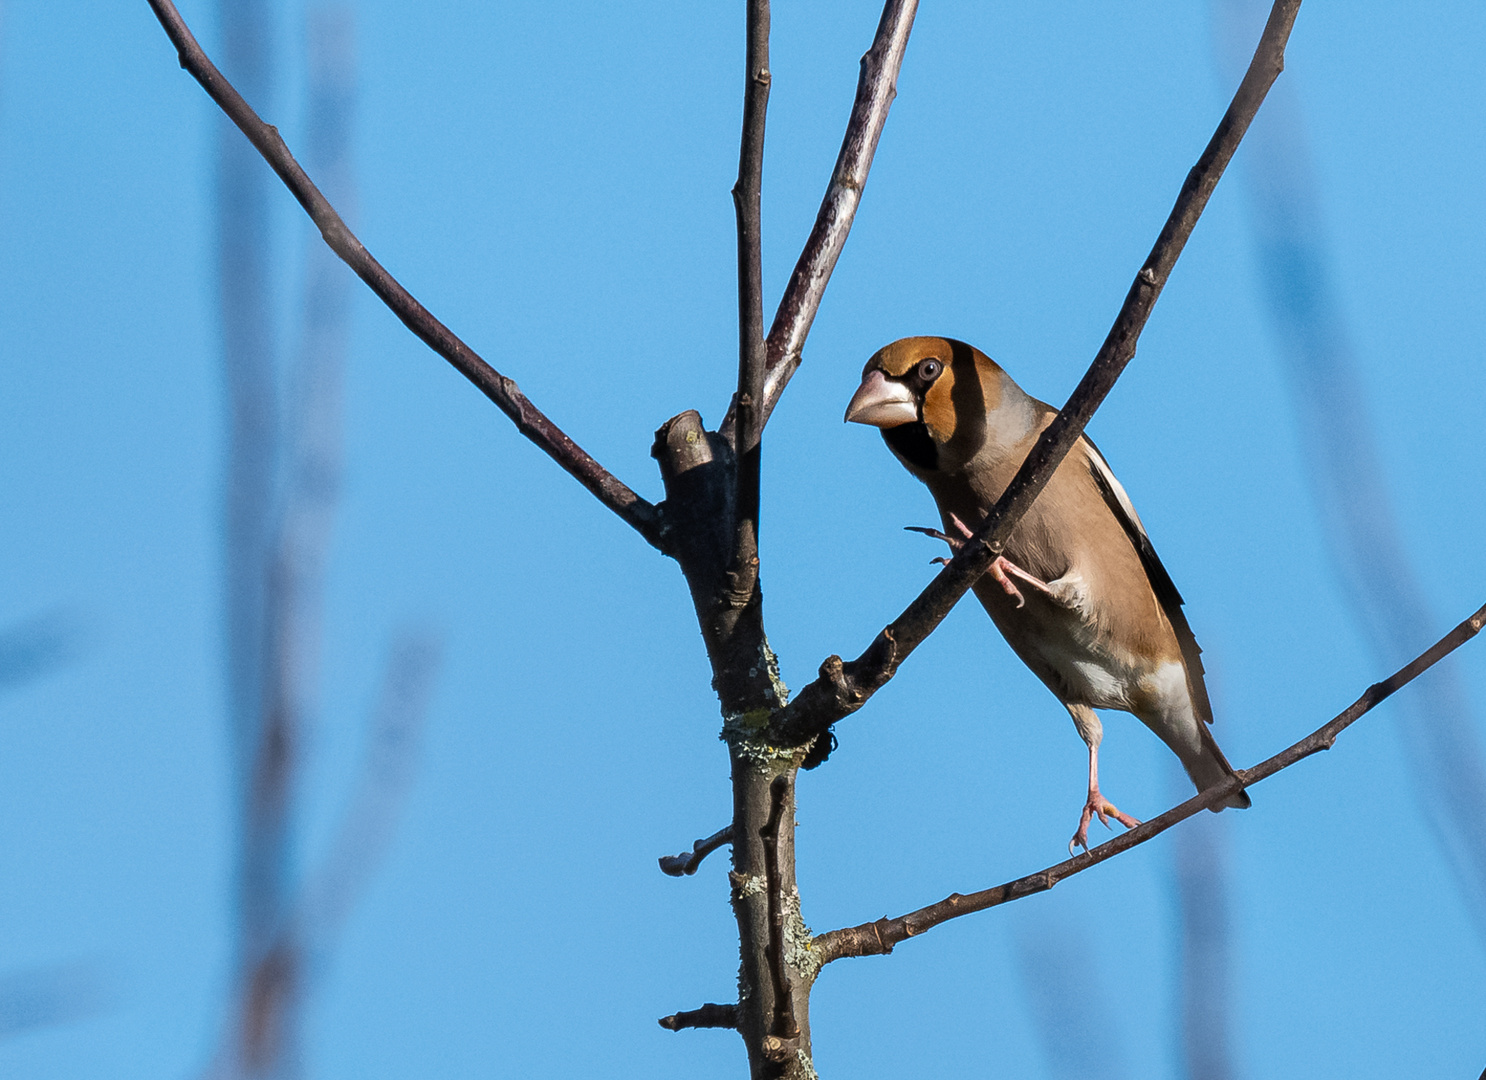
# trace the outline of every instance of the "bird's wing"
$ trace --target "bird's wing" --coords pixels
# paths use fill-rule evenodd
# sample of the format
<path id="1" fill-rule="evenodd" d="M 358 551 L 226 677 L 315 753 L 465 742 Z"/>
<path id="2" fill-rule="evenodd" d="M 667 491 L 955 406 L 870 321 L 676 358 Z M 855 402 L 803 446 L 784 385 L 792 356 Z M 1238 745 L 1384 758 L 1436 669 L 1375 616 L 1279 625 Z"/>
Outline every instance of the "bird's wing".
<path id="1" fill-rule="evenodd" d="M 1175 632 L 1183 658 L 1195 711 L 1205 723 L 1212 724 L 1212 710 L 1206 688 L 1200 648 L 1183 612 L 1183 599 L 1157 554 L 1126 492 L 1095 445 L 1086 436 L 1082 438 L 1092 476 L 1104 499 L 1136 549 L 1154 594 Z"/>

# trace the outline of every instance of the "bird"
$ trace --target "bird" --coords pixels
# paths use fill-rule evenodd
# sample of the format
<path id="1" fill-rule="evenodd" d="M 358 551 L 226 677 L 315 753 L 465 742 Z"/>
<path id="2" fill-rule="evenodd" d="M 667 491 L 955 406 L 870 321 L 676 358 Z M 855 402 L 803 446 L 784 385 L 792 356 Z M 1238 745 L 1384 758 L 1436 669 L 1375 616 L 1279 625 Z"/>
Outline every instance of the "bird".
<path id="1" fill-rule="evenodd" d="M 1099 748 L 1104 730 L 1095 709 L 1125 711 L 1137 717 L 1175 753 L 1198 792 L 1236 775 L 1210 732 L 1213 717 L 1198 644 L 1183 611 L 1184 601 L 1160 560 L 1129 497 L 1092 441 L 1082 435 L 1010 535 L 1004 550 L 972 590 L 1013 651 L 1065 707 L 1088 749 L 1088 795 L 1068 851 L 1088 850 L 1088 827 L 1095 816 L 1109 829 L 1111 817 L 1129 829 L 1140 823 L 1104 797 L 1099 784 Z M 907 337 L 883 347 L 868 360 L 844 420 L 879 428 L 885 443 L 906 469 L 928 487 L 942 519 L 944 530 L 918 529 L 958 547 L 984 520 L 1057 410 L 1024 392 L 994 360 L 965 342 L 943 337 Z M 1212 810 L 1249 807 L 1250 797 L 1241 788 Z"/>

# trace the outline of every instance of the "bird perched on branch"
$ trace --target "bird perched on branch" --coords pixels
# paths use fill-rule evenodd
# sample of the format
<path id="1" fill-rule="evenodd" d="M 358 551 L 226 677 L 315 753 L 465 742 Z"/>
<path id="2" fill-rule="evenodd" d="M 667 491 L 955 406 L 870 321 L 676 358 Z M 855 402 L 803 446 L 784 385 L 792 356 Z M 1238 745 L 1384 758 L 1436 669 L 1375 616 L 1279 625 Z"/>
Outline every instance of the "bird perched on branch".
<path id="1" fill-rule="evenodd" d="M 1108 827 L 1111 816 L 1129 828 L 1140 823 L 1108 802 L 1099 789 L 1098 754 L 1103 729 L 1094 708 L 1132 712 L 1176 754 L 1199 792 L 1234 774 L 1209 731 L 1212 717 L 1198 645 L 1182 611 L 1183 600 L 1157 556 L 1129 498 L 1093 443 L 1081 437 L 1011 534 L 1004 551 L 974 587 L 975 594 L 1013 650 L 1066 707 L 1089 752 L 1088 796 L 1069 848 L 1088 847 L 1087 830 L 1094 815 Z M 870 359 L 844 419 L 880 428 L 885 442 L 906 468 L 928 486 L 940 512 L 945 532 L 921 529 L 958 547 L 997 502 L 1056 409 L 1026 394 L 993 360 L 963 342 L 937 337 L 912 337 L 888 345 Z M 1241 791 L 1216 808 L 1250 806 L 1248 795 Z"/>

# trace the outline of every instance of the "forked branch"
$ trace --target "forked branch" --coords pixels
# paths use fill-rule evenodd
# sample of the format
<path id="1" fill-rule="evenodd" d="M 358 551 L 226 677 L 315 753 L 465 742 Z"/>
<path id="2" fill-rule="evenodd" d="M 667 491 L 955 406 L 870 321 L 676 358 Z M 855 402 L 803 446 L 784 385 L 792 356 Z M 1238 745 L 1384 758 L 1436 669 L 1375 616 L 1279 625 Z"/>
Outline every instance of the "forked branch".
<path id="1" fill-rule="evenodd" d="M 1145 842 L 1183 820 L 1220 802 L 1240 789 L 1250 787 L 1313 754 L 1331 748 L 1340 733 L 1402 687 L 1475 636 L 1486 626 L 1486 604 L 1422 654 L 1385 680 L 1370 686 L 1353 704 L 1319 729 L 1272 757 L 1204 791 L 1176 807 L 1092 849 L 1056 865 L 1008 883 L 968 895 L 954 894 L 939 902 L 899 917 L 828 932 L 813 939 L 812 949 L 822 965 L 843 957 L 889 954 L 895 945 L 949 920 L 1047 890 L 1063 880 Z"/>
<path id="2" fill-rule="evenodd" d="M 887 0 L 872 44 L 862 58 L 855 100 L 838 158 L 811 233 L 801 253 L 778 306 L 767 339 L 767 367 L 758 422 L 761 429 L 801 361 L 803 347 L 836 264 L 844 248 L 896 90 L 896 84 L 918 5 L 916 0 Z M 732 435 L 738 417 L 731 411 L 719 430 L 726 436 Z"/>
<path id="3" fill-rule="evenodd" d="M 976 533 L 907 608 L 855 660 L 848 663 L 833 655 L 822 664 L 819 677 L 802 689 L 791 704 L 777 715 L 770 733 L 780 745 L 798 745 L 858 709 L 895 674 L 898 666 L 936 627 L 1004 549 L 1008 537 L 1078 438 L 1132 357 L 1146 321 L 1211 194 L 1268 91 L 1283 68 L 1284 50 L 1301 0 L 1276 0 L 1249 69 L 1209 144 L 1188 175 L 1162 231 L 1129 290 L 1113 326 L 1090 367 L 1058 416 L 1043 432 L 1019 470 Z"/>
<path id="4" fill-rule="evenodd" d="M 604 504 L 653 545 L 659 546 L 659 521 L 657 509 L 607 471 L 526 398 L 514 381 L 497 372 L 418 301 L 369 253 L 293 157 L 275 127 L 264 122 L 209 59 L 170 0 L 149 0 L 150 5 L 178 53 L 179 61 L 258 150 L 315 223 L 326 243 L 409 329 L 478 388 L 514 422 L 519 432 L 538 446 Z"/>

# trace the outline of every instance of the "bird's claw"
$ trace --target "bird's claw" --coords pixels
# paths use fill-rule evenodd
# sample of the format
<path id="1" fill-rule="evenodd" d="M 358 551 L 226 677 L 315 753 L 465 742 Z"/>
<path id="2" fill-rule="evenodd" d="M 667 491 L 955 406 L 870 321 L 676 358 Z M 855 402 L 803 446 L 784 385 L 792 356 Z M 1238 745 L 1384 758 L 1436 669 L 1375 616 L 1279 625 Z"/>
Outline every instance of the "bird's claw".
<path id="1" fill-rule="evenodd" d="M 1109 819 L 1113 818 L 1129 830 L 1141 824 L 1140 820 L 1122 812 L 1096 789 L 1091 791 L 1081 814 L 1079 827 L 1069 843 L 1069 855 L 1077 855 L 1076 847 L 1082 847 L 1086 853 L 1089 849 L 1087 834 L 1089 825 L 1095 815 L 1106 828 L 1112 829 Z"/>
<path id="2" fill-rule="evenodd" d="M 1003 557 L 998 557 L 991 565 L 988 572 L 1001 586 L 1006 593 L 1015 600 L 1015 607 L 1019 609 L 1025 606 L 1025 599 L 1016 585 L 1009 577 L 1006 568 L 1015 566 Z"/>
<path id="3" fill-rule="evenodd" d="M 963 545 L 963 540 L 947 535 L 939 530 L 928 527 L 912 526 L 905 526 L 903 530 L 919 533 L 934 539 L 940 540 L 947 543 L 954 550 L 959 550 Z"/>
<path id="4" fill-rule="evenodd" d="M 1025 606 L 1025 598 L 1012 578 L 1016 577 L 1029 586 L 1049 596 L 1054 595 L 1050 586 L 1003 556 L 997 556 L 986 571 L 1015 602 L 1015 607 L 1019 609 Z M 950 514 L 950 522 L 962 536 L 956 537 L 929 527 L 907 526 L 904 531 L 913 531 L 945 542 L 957 554 L 975 534 L 956 515 Z M 931 564 L 948 565 L 949 559 L 939 557 L 930 560 Z"/>

